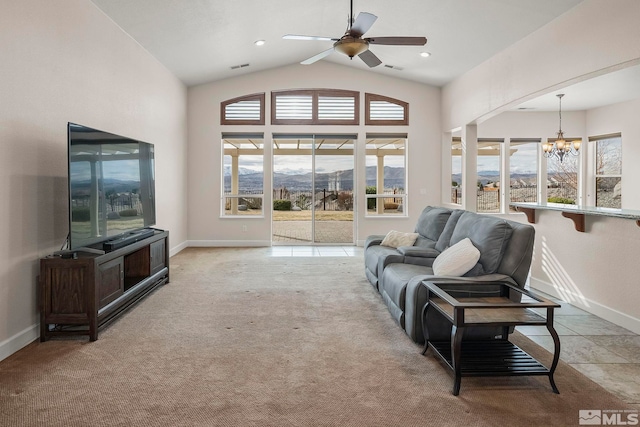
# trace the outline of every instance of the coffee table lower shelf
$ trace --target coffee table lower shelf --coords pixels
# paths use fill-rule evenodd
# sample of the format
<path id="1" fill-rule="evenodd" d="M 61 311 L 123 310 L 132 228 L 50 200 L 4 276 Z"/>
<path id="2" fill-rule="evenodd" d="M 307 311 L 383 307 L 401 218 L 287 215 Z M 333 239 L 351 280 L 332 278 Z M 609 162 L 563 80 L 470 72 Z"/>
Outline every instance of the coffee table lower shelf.
<path id="1" fill-rule="evenodd" d="M 506 340 L 496 339 L 494 340 L 470 341 L 463 341 L 461 350 L 460 377 L 483 376 L 548 376 L 554 393 L 559 393 L 555 385 L 552 372 L 541 363 L 514 344 Z M 440 358 L 455 372 L 452 360 L 450 341 L 442 341 L 440 342 L 429 342 L 428 346 L 433 349 Z M 454 386 L 454 395 L 458 394 L 460 386 L 460 378 L 456 378 Z"/>

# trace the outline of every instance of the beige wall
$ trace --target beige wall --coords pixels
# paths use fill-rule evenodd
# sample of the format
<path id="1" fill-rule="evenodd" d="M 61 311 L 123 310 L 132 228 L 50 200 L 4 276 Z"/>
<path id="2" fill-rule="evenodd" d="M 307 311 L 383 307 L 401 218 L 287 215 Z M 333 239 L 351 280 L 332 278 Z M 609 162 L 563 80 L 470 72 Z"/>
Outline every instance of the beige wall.
<path id="1" fill-rule="evenodd" d="M 0 157 L 0 353 L 1 360 L 38 336 L 36 282 L 39 258 L 61 248 L 68 232 L 67 181 L 67 122 L 74 122 L 156 144 L 157 206 L 158 227 L 170 230 L 173 248 L 186 240 L 186 87 L 92 4 L 84 0 L 47 1 L 42 0 L 3 1 L 0 19 L 0 139 L 3 148 Z"/>
<path id="2" fill-rule="evenodd" d="M 364 148 L 366 132 L 408 132 L 409 216 L 404 218 L 364 218 L 364 194 L 359 195 L 356 204 L 358 230 L 356 239 L 361 243 L 369 234 L 384 233 L 393 228 L 412 232 L 418 214 L 428 204 L 438 204 L 440 180 L 440 90 L 434 87 L 353 69 L 326 62 L 319 62 L 310 66 L 294 65 L 189 88 L 188 104 L 189 134 L 189 240 L 192 245 L 216 246 L 229 245 L 269 245 L 271 238 L 271 211 L 265 208 L 265 218 L 220 218 L 221 168 L 221 133 L 248 130 L 255 132 L 264 132 L 266 148 L 265 153 L 265 207 L 271 206 L 271 178 L 270 138 L 272 133 L 357 133 L 359 138 L 356 150 L 356 177 L 360 194 L 364 188 Z M 266 123 L 270 123 L 270 91 L 295 88 L 326 88 L 355 90 L 361 93 L 361 122 L 364 123 L 364 92 L 376 93 L 409 102 L 409 126 L 281 126 L 220 126 L 220 102 L 243 95 L 261 92 L 267 92 L 267 106 Z"/>

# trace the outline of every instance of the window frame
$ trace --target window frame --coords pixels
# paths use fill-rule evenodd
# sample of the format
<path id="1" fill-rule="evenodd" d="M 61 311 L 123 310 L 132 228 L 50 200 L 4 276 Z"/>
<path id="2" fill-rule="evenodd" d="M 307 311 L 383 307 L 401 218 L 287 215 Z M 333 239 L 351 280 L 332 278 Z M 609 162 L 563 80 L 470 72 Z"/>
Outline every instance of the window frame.
<path id="1" fill-rule="evenodd" d="M 295 89 L 291 90 L 285 90 L 271 91 L 271 125 L 359 125 L 359 121 L 360 102 L 359 104 L 360 93 L 356 91 L 336 89 Z M 296 96 L 294 95 L 311 96 L 312 102 L 312 115 L 311 119 L 278 119 L 276 108 L 278 96 Z M 324 96 L 351 98 L 354 100 L 354 112 L 353 119 L 319 119 L 319 98 Z"/>
<path id="2" fill-rule="evenodd" d="M 622 169 L 623 156 L 622 149 L 622 133 L 614 133 L 612 134 L 601 135 L 588 138 L 588 141 L 594 143 L 593 152 L 593 188 L 595 197 L 594 206 L 597 207 L 601 207 L 613 209 L 622 209 L 622 196 L 620 200 L 620 207 L 598 206 L 598 178 L 619 178 L 621 187 L 623 178 Z M 618 137 L 620 141 L 620 174 L 598 174 L 598 142 L 613 139 Z"/>
<path id="3" fill-rule="evenodd" d="M 372 155 L 367 153 L 369 144 L 368 140 L 373 139 L 404 139 L 403 155 L 404 161 L 404 192 L 400 194 L 391 194 L 379 193 L 378 189 L 376 184 L 376 194 L 366 194 L 367 183 L 365 178 L 365 189 L 364 193 L 365 199 L 365 218 L 395 218 L 408 216 L 408 175 L 408 142 L 409 138 L 407 134 L 399 134 L 367 133 L 365 145 L 365 168 L 366 170 L 367 157 Z M 378 200 L 382 199 L 384 204 L 384 199 L 401 199 L 402 208 L 402 212 L 392 213 L 384 212 L 384 207 L 380 213 L 379 208 Z M 369 212 L 368 208 L 369 200 L 376 200 L 376 212 Z M 376 174 L 377 172 L 377 164 L 376 166 Z"/>
<path id="4" fill-rule="evenodd" d="M 409 125 L 409 103 L 401 100 L 377 94 L 369 93 L 365 93 L 365 125 L 378 126 L 408 125 Z M 404 116 L 404 120 L 394 120 L 390 119 L 378 120 L 371 119 L 371 103 L 374 101 L 382 101 L 401 106 L 403 108 Z"/>
<path id="5" fill-rule="evenodd" d="M 509 138 L 509 152 L 505 152 L 505 156 L 508 155 L 509 161 L 509 170 L 507 171 L 506 178 L 509 188 L 507 204 L 509 206 L 505 206 L 505 210 L 514 212 L 516 210 L 509 204 L 512 202 L 520 202 L 539 203 L 541 196 L 540 179 L 540 175 L 542 172 L 542 168 L 540 160 L 540 149 L 542 142 L 542 138 L 534 138 L 518 137 L 518 138 Z M 514 155 L 510 153 L 513 148 L 520 145 L 524 145 L 534 147 L 536 152 L 535 179 L 534 190 L 535 200 L 526 200 L 527 193 L 525 196 L 525 200 L 516 200 L 512 197 L 514 188 L 511 183 L 512 183 L 513 166 L 511 160 Z M 515 187 L 519 189 L 523 187 Z"/>
<path id="6" fill-rule="evenodd" d="M 490 213 L 495 214 L 503 212 L 503 199 L 501 195 L 504 190 L 503 177 L 504 173 L 503 168 L 503 158 L 505 150 L 505 142 L 504 138 L 477 138 L 477 142 L 478 146 L 476 158 L 476 172 L 475 172 L 477 184 L 476 189 L 476 213 Z M 484 185 L 479 187 L 480 181 L 480 171 L 477 169 L 480 162 L 480 158 L 483 148 L 481 147 L 483 144 L 498 145 L 498 152 L 497 156 L 498 164 L 498 177 L 497 182 L 494 182 L 494 190 L 487 190 Z M 497 200 L 497 210 L 480 210 L 481 205 L 480 200 L 486 199 L 478 193 L 486 194 L 485 191 L 490 191 L 491 193 L 495 193 L 495 197 Z"/>
<path id="7" fill-rule="evenodd" d="M 263 92 L 238 97 L 221 102 L 220 107 L 220 125 L 265 125 L 265 93 Z M 226 118 L 226 110 L 227 106 L 244 101 L 255 101 L 256 99 L 260 104 L 260 118 L 256 120 L 246 119 L 232 120 Z"/>
<path id="8" fill-rule="evenodd" d="M 222 133 L 221 138 L 221 177 L 220 210 L 220 219 L 237 218 L 249 219 L 254 218 L 265 218 L 265 156 L 264 133 Z M 225 154 L 225 139 L 249 139 L 260 139 L 262 142 L 262 148 L 256 148 L 256 155 L 262 156 L 262 193 L 256 194 L 246 194 L 229 192 L 229 194 L 225 194 L 225 165 L 224 161 L 227 154 Z M 261 209 L 260 213 L 252 214 L 246 214 L 232 213 L 226 214 L 225 210 L 227 199 L 233 199 L 238 200 L 243 198 L 261 199 Z"/>

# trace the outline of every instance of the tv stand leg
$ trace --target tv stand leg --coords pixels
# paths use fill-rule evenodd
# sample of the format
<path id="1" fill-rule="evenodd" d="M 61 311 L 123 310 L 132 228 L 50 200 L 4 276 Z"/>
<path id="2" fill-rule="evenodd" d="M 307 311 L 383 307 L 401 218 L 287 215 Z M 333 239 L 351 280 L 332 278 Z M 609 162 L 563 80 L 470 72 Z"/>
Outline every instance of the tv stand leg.
<path id="1" fill-rule="evenodd" d="M 98 338 L 98 325 L 97 316 L 93 315 L 95 316 L 90 316 L 89 325 L 89 337 L 90 341 L 96 341 Z"/>

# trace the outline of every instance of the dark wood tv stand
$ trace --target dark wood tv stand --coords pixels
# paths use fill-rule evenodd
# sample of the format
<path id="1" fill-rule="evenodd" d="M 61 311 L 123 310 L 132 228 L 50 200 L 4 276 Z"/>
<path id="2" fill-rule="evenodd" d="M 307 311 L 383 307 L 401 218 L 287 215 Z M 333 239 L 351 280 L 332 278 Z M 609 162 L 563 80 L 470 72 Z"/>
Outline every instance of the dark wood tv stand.
<path id="1" fill-rule="evenodd" d="M 40 320 L 40 340 L 44 342 L 48 337 L 56 335 L 88 335 L 91 341 L 97 340 L 99 328 L 114 320 L 127 309 L 158 287 L 169 281 L 169 231 L 155 230 L 153 236 L 104 254 L 98 254 L 79 251 L 67 258 L 51 255 L 40 260 L 39 292 Z"/>

